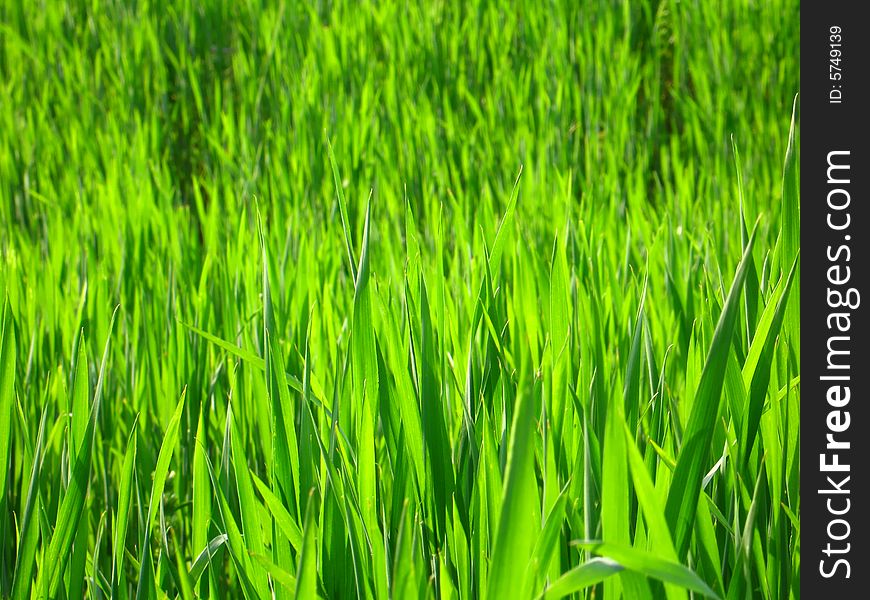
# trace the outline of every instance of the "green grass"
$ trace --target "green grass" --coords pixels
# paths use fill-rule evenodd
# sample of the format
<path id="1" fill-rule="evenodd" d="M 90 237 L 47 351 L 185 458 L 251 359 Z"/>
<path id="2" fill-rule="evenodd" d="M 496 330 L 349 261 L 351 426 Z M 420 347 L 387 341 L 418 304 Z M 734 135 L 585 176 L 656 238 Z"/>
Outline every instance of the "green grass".
<path id="1" fill-rule="evenodd" d="M 410 598 L 799 599 L 800 250 L 798 2 L 635 2 L 460 3 L 238 2 L 11 2 L 0 10 L 0 598 Z"/>

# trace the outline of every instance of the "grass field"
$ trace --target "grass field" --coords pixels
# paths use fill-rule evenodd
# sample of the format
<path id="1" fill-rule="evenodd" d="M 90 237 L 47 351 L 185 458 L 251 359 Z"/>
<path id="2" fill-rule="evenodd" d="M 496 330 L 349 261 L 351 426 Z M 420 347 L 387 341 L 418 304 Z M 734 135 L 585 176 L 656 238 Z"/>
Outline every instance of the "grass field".
<path id="1" fill-rule="evenodd" d="M 800 302 L 798 160 L 799 2 L 784 1 L 495 2 L 324 2 L 7 0 L 0 10 L 0 598 L 370 598 L 799 599 Z"/>

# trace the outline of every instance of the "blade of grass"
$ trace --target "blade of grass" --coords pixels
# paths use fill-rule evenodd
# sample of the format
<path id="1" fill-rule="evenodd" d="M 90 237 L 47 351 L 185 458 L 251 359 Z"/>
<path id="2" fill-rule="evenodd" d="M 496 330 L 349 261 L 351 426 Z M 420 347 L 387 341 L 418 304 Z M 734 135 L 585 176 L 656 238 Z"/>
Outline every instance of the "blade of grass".
<path id="1" fill-rule="evenodd" d="M 76 462 L 70 485 L 63 500 L 45 560 L 46 567 L 40 571 L 38 587 L 46 597 L 55 597 L 63 573 L 67 565 L 67 560 L 83 513 L 86 494 L 89 484 L 92 462 L 92 452 L 96 436 L 96 426 L 101 404 L 102 391 L 108 359 L 112 333 L 118 308 L 115 308 L 108 329 L 96 387 L 82 446 Z"/>
<path id="2" fill-rule="evenodd" d="M 128 524 L 132 501 L 137 450 L 137 430 L 138 414 L 129 433 L 121 474 L 119 489 L 118 503 L 114 529 L 112 573 L 112 597 L 117 597 L 120 593 L 120 579 L 123 574 L 123 563 Z"/>
<path id="3" fill-rule="evenodd" d="M 341 179 L 331 143 L 327 135 L 326 142 L 328 156 L 333 175 L 336 193 L 338 200 L 341 220 L 344 233 L 345 244 L 349 266 L 353 281 L 357 281 L 357 275 L 356 262 L 354 258 L 352 240 L 346 202 L 343 190 L 343 184 Z"/>
<path id="4" fill-rule="evenodd" d="M 16 343 L 14 325 L 8 299 L 5 297 L 0 318 L 0 515 L 6 515 L 7 495 L 7 487 L 11 471 L 10 456 L 16 364 Z"/>
<path id="5" fill-rule="evenodd" d="M 136 595 L 137 599 L 150 598 L 156 598 L 154 575 L 151 553 L 151 531 L 154 525 L 161 502 L 169 468 L 169 464 L 177 444 L 181 417 L 185 401 L 186 389 L 181 395 L 174 412 L 166 428 L 154 471 L 151 492 L 144 524 L 145 528 L 144 537 L 140 552 L 140 567 Z"/>
<path id="6" fill-rule="evenodd" d="M 746 249 L 737 270 L 714 333 L 713 338 L 694 398 L 692 409 L 683 437 L 683 442 L 674 472 L 665 510 L 667 520 L 673 534 L 678 555 L 683 560 L 687 555 L 703 477 L 706 472 L 714 426 L 719 407 L 727 361 L 739 307 L 739 301 L 757 230 L 757 224 L 751 233 Z"/>
<path id="7" fill-rule="evenodd" d="M 763 313 L 743 369 L 744 384 L 749 392 L 749 401 L 744 413 L 745 422 L 741 428 L 742 436 L 738 443 L 745 467 L 752 451 L 761 418 L 764 400 L 767 395 L 774 356 L 774 346 L 779 335 L 789 302 L 790 293 L 799 262 L 799 251 L 792 264 L 784 284 L 773 299 L 768 304 Z"/>
<path id="8" fill-rule="evenodd" d="M 295 594 L 296 600 L 305 600 L 317 598 L 317 563 L 315 539 L 317 535 L 314 508 L 314 502 L 308 502 L 303 533 L 303 541 L 297 569 L 298 576 Z"/>
<path id="9" fill-rule="evenodd" d="M 302 533 L 293 518 L 280 500 L 256 475 L 252 473 L 251 479 L 262 497 L 277 526 L 286 537 L 295 551 L 300 552 L 302 545 Z"/>
<path id="10" fill-rule="evenodd" d="M 708 598 L 717 599 L 718 595 L 702 580 L 691 570 L 677 563 L 663 559 L 653 553 L 613 543 L 603 542 L 579 542 L 578 545 L 615 561 L 627 569 L 651 578 L 696 592 Z"/>
<path id="11" fill-rule="evenodd" d="M 24 600 L 31 597 L 31 591 L 34 565 L 40 533 L 37 520 L 36 513 L 40 510 L 39 485 L 43 460 L 44 436 L 48 403 L 43 406 L 42 414 L 39 424 L 26 500 L 20 527 L 19 547 L 16 559 L 12 590 L 12 599 L 17 600 Z"/>
<path id="12" fill-rule="evenodd" d="M 505 479 L 502 497 L 502 508 L 494 543 L 486 597 L 490 599 L 506 598 L 518 590 L 523 590 L 528 561 L 535 538 L 532 520 L 536 507 L 536 483 L 534 479 L 534 467 L 533 436 L 536 424 L 533 395 L 519 392 L 516 402 L 516 408 L 511 429 Z M 536 385 L 536 391 L 540 392 L 540 381 Z"/>
<path id="13" fill-rule="evenodd" d="M 212 539 L 208 543 L 198 555 L 189 569 L 188 574 L 189 578 L 195 586 L 216 553 L 227 541 L 227 534 L 219 534 Z"/>
<path id="14" fill-rule="evenodd" d="M 540 597 L 550 600 L 555 600 L 576 593 L 593 586 L 623 571 L 624 567 L 617 562 L 608 558 L 595 557 L 563 574 L 560 578 L 551 584 Z"/>

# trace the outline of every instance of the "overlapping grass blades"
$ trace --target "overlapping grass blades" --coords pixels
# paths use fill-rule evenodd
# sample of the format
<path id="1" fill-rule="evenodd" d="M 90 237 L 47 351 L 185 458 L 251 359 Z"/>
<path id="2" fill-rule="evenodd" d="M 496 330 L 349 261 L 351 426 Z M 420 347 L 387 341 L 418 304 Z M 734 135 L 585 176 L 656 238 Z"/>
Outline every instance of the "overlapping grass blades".
<path id="1" fill-rule="evenodd" d="M 47 2 L 38 10 L 14 0 L 0 8 L 0 563 L 0 598 L 471 598 L 684 599 L 704 597 L 794 600 L 800 591 L 800 240 L 798 72 L 796 2 L 704 4 L 683 2 L 504 4 L 483 0 L 459 3 L 242 2 Z"/>

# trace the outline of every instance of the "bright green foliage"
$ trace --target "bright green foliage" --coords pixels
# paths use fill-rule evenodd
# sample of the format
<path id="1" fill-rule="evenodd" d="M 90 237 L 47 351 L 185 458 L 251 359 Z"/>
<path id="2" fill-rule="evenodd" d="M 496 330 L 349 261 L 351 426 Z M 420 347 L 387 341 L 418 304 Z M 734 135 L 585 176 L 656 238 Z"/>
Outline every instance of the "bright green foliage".
<path id="1" fill-rule="evenodd" d="M 800 239 L 799 7 L 795 0 L 702 2 L 391 2 L 214 1 L 5 1 L 0 13 L 0 598 L 364 598 L 799 599 Z"/>

